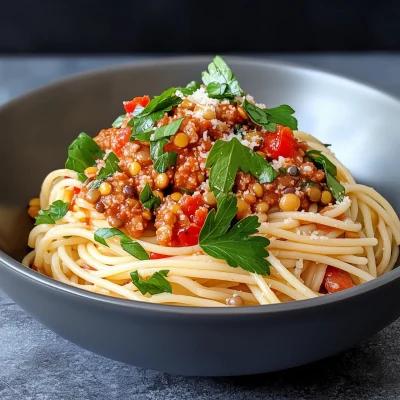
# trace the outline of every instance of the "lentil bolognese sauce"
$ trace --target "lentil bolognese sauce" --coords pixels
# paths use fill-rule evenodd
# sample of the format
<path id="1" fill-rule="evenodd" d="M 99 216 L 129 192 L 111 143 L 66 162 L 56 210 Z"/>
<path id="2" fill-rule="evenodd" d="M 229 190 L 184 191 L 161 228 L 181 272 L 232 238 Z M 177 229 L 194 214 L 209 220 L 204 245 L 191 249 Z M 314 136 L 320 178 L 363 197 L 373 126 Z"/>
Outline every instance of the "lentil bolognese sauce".
<path id="1" fill-rule="evenodd" d="M 22 260 L 25 265 L 62 282 L 97 293 L 146 302 L 215 307 L 268 304 L 312 298 L 343 290 L 373 279 L 391 270 L 399 257 L 400 221 L 388 202 L 373 189 L 356 183 L 350 173 L 334 156 L 327 146 L 298 129 L 293 109 L 286 105 L 270 108 L 258 103 L 241 89 L 235 75 L 218 55 L 202 75 L 202 84 L 194 81 L 183 87 L 170 88 L 152 99 L 145 95 L 123 103 L 125 111 L 108 129 L 104 129 L 93 139 L 82 132 L 70 146 L 65 168 L 50 173 L 43 182 L 40 198 L 30 200 L 28 214 L 37 220 L 27 242 L 33 250 Z"/>

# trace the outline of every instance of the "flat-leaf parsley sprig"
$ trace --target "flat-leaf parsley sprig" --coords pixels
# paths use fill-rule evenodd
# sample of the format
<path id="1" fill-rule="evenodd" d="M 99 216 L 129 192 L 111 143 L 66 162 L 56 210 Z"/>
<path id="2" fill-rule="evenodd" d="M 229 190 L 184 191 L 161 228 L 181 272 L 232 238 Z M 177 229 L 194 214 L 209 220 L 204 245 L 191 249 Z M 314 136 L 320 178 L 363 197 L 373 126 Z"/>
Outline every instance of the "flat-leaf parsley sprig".
<path id="1" fill-rule="evenodd" d="M 342 201 L 345 193 L 345 189 L 337 179 L 336 177 L 337 173 L 337 169 L 335 165 L 320 151 L 316 150 L 309 150 L 306 154 L 313 162 L 317 167 L 324 169 L 326 180 L 327 185 L 332 194 L 337 201 Z"/>
<path id="2" fill-rule="evenodd" d="M 240 267 L 247 271 L 264 275 L 270 273 L 269 264 L 266 258 L 270 255 L 266 249 L 270 242 L 265 236 L 250 236 L 258 233 L 259 224 L 257 216 L 249 216 L 237 222 L 231 227 L 232 222 L 237 212 L 237 200 L 235 196 L 231 194 L 221 200 L 218 204 L 218 209 L 216 213 L 214 209 L 209 212 L 199 237 L 199 244 L 203 251 L 214 258 L 225 260 L 231 267 Z"/>

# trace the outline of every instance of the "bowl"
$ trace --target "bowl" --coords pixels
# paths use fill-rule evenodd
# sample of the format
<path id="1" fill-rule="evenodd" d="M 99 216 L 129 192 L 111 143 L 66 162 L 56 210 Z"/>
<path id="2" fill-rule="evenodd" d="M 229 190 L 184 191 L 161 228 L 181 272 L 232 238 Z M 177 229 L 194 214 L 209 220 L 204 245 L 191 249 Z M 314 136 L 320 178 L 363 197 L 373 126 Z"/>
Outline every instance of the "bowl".
<path id="1" fill-rule="evenodd" d="M 62 284 L 25 267 L 18 262 L 27 251 L 27 236 L 33 225 L 26 213 L 26 205 L 30 198 L 38 195 L 41 183 L 48 172 L 64 165 L 68 145 L 82 130 L 93 136 L 106 127 L 121 113 L 122 101 L 144 94 L 154 95 L 173 85 L 180 86 L 199 77 L 211 59 L 207 57 L 192 57 L 140 62 L 87 73 L 63 80 L 24 95 L 0 108 L 1 135 L 0 160 L 2 175 L 0 205 L 0 287 L 28 313 L 59 335 L 84 348 L 109 358 L 147 368 L 187 375 L 228 376 L 260 373 L 289 368 L 327 357 L 356 345 L 382 329 L 400 316 L 400 268 L 370 282 L 345 291 L 320 298 L 283 304 L 253 307 L 212 309 L 148 304 L 98 295 Z M 400 186 L 392 183 L 398 181 L 398 152 L 400 140 L 395 128 L 400 126 L 400 102 L 382 92 L 347 79 L 319 71 L 277 62 L 228 57 L 227 61 L 236 74 L 244 89 L 259 101 L 272 105 L 288 103 L 295 109 L 300 129 L 312 133 L 324 142 L 331 143 L 339 159 L 347 165 L 359 181 L 375 187 L 400 211 Z"/>

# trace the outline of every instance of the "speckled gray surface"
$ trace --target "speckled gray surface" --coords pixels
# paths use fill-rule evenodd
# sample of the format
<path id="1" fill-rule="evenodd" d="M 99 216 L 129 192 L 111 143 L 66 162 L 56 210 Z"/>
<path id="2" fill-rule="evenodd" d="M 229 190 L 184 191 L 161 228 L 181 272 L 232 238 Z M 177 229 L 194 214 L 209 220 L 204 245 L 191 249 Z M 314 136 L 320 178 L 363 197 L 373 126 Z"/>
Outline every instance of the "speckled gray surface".
<path id="1" fill-rule="evenodd" d="M 106 359 L 81 349 L 52 333 L 27 315 L 4 294 L 0 292 L 0 400 L 27 399 L 226 399 L 339 399 L 400 399 L 400 320 L 359 346 L 335 357 L 291 370 L 248 377 L 224 378 L 209 378 L 181 377 L 137 368 Z M 88 69 L 128 61 L 133 59 L 113 57 L 109 58 L 48 58 L 44 59 L 24 58 L 0 58 L 0 104 L 25 91 L 67 75 Z M 357 78 L 400 96 L 400 55 L 381 54 L 377 55 L 287 55 L 274 58 L 312 65 Z"/>

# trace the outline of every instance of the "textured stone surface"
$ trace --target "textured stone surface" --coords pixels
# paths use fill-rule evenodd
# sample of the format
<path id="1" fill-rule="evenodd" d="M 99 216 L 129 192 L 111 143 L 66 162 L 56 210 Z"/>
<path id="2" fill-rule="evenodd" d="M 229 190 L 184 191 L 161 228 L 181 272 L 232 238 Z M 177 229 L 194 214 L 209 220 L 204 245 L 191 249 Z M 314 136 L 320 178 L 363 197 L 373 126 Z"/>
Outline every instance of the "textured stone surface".
<path id="1" fill-rule="evenodd" d="M 247 377 L 225 378 L 209 378 L 181 377 L 138 368 L 103 358 L 81 349 L 54 334 L 27 315 L 4 294 L 0 291 L 0 400 L 27 399 L 227 399 L 313 399 L 317 398 L 332 399 L 400 399 L 400 320 L 356 348 L 329 359 L 291 370 Z M 129 58 L 108 58 L 24 59 L 0 59 L 0 104 L 27 90 L 67 75 L 91 68 L 128 61 Z M 400 95 L 400 55 L 341 56 L 337 55 L 286 55 L 279 58 L 327 69 L 366 81 L 394 94 Z"/>

